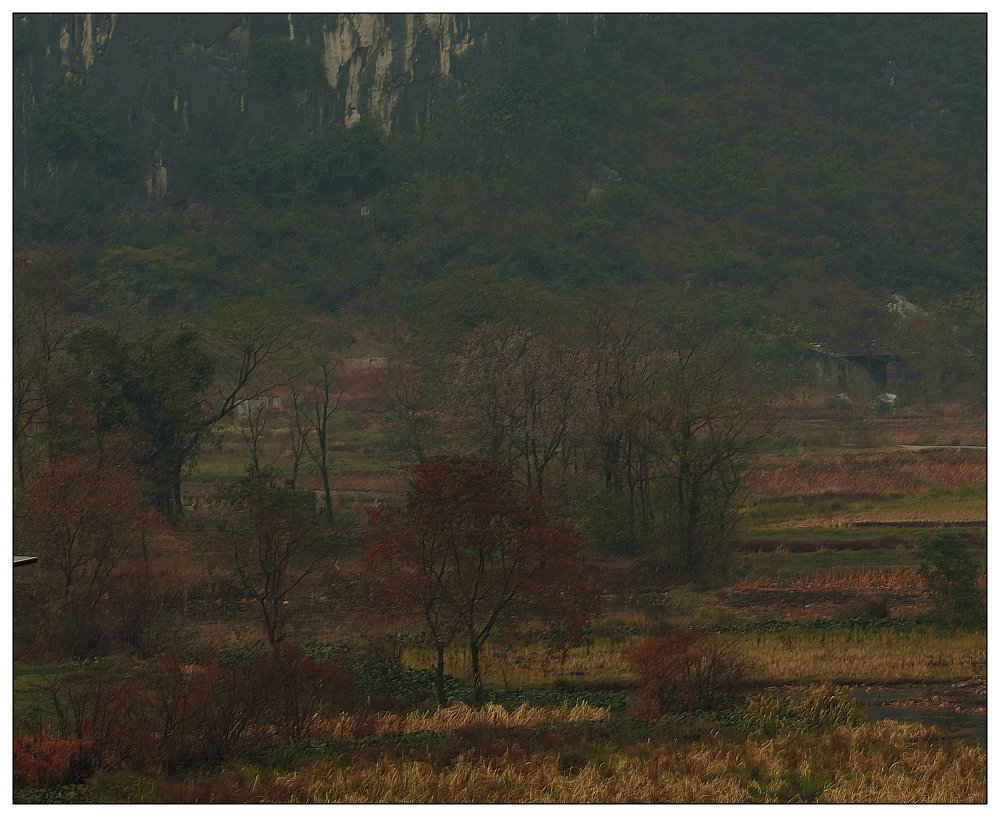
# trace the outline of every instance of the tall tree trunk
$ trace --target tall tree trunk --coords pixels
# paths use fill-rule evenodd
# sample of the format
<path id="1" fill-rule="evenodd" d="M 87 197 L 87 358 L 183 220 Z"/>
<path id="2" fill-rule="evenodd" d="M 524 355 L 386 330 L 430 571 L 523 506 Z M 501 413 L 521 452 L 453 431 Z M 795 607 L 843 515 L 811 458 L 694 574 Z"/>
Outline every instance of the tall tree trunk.
<path id="1" fill-rule="evenodd" d="M 482 704 L 484 699 L 479 656 L 480 646 L 476 639 L 472 638 L 469 642 L 473 688 L 473 704 L 478 707 Z"/>
<path id="2" fill-rule="evenodd" d="M 625 472 L 628 502 L 629 526 L 629 534 L 631 539 L 635 542 L 636 534 L 636 522 L 635 518 L 636 500 L 636 490 L 633 466 L 633 451 L 632 453 L 633 442 L 631 436 L 628 439 L 625 457 Z"/>
<path id="3" fill-rule="evenodd" d="M 173 481 L 171 502 L 172 506 L 171 510 L 174 517 L 179 518 L 183 516 L 183 508 L 181 490 L 181 479 L 179 471 Z"/>
<path id="4" fill-rule="evenodd" d="M 443 707 L 448 703 L 445 689 L 444 668 L 444 644 L 439 642 L 435 644 L 437 661 L 436 666 L 436 684 L 438 700 L 439 705 Z"/>
<path id="5" fill-rule="evenodd" d="M 324 449 L 323 456 L 323 463 L 320 470 L 324 493 L 325 515 L 327 524 L 332 527 L 334 522 L 332 503 L 332 497 L 330 485 L 329 469 L 326 463 L 326 454 Z"/>
<path id="6" fill-rule="evenodd" d="M 642 526 L 644 531 L 648 531 L 651 522 L 649 488 L 648 465 L 646 450 L 640 447 L 638 462 L 638 480 L 640 504 Z"/>
<path id="7" fill-rule="evenodd" d="M 181 478 L 180 467 L 171 466 L 166 474 L 158 469 L 159 473 L 154 474 L 152 481 L 152 496 L 154 506 L 167 518 L 175 519 L 182 516 L 181 493 Z"/>

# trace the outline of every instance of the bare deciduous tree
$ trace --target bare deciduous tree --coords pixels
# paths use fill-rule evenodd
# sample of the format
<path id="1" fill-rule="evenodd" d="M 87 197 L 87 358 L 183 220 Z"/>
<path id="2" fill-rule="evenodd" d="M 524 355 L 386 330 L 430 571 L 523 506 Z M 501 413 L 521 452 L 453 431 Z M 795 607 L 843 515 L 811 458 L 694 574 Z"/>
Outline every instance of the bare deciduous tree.
<path id="1" fill-rule="evenodd" d="M 55 398 L 54 369 L 76 324 L 67 311 L 66 284 L 73 261 L 57 253 L 18 253 L 14 261 L 12 317 L 12 375 L 13 450 L 18 488 L 24 488 L 32 471 L 32 444 L 41 434 L 49 418 Z"/>
<path id="2" fill-rule="evenodd" d="M 320 548 L 321 535 L 316 523 L 312 493 L 293 490 L 284 485 L 276 471 L 250 469 L 247 476 L 229 486 L 222 496 L 227 513 L 226 527 L 233 549 L 233 569 L 248 596 L 257 604 L 264 633 L 272 654 L 283 694 L 283 714 L 287 735 L 293 739 L 299 737 L 307 712 L 304 708 L 302 674 L 306 668 L 303 654 L 290 641 L 294 592 L 306 577 L 316 570 L 323 558 Z"/>
<path id="3" fill-rule="evenodd" d="M 327 523 L 333 525 L 333 505 L 330 481 L 331 471 L 330 445 L 331 441 L 331 420 L 339 408 L 344 391 L 338 385 L 335 377 L 336 361 L 332 358 L 323 358 L 317 364 L 308 386 L 301 393 L 293 386 L 293 400 L 294 420 L 304 451 L 320 476 L 324 494 L 324 506 Z"/>
<path id="4" fill-rule="evenodd" d="M 370 367 L 368 373 L 386 403 L 385 422 L 395 435 L 393 447 L 405 462 L 422 462 L 432 455 L 437 446 L 438 415 L 434 410 L 434 395 L 437 382 L 437 367 L 426 352 L 426 348 L 416 343 L 398 318 L 393 318 L 390 355 L 384 367 Z"/>
<path id="5" fill-rule="evenodd" d="M 764 402 L 743 385 L 739 347 L 727 348 L 695 326 L 673 332 L 666 340 L 663 387 L 648 409 L 649 435 L 643 442 L 657 459 L 657 477 L 664 486 L 666 532 L 681 565 L 695 571 L 724 567 L 729 557 L 735 529 L 743 513 L 746 488 L 745 479 L 750 459 L 772 426 Z"/>
<path id="6" fill-rule="evenodd" d="M 221 499 L 226 510 L 226 531 L 233 548 L 233 568 L 246 593 L 257 604 L 268 643 L 273 646 L 288 637 L 289 599 L 296 587 L 319 566 L 321 558 L 317 553 L 320 533 L 315 524 L 311 494 L 284 487 L 275 471 L 255 469 L 223 490 Z"/>
<path id="7" fill-rule="evenodd" d="M 586 424 L 597 453 L 605 486 L 613 494 L 626 497 L 631 535 L 635 534 L 637 523 L 647 527 L 651 519 L 650 481 L 651 453 L 643 441 L 648 438 L 648 419 L 644 411 L 655 395 L 660 357 L 660 340 L 636 301 L 605 295 L 593 298 L 586 309 L 585 340 L 590 358 L 588 415 Z"/>
<path id="8" fill-rule="evenodd" d="M 470 333 L 461 353 L 454 360 L 449 391 L 453 399 L 453 409 L 478 455 L 514 468 L 525 484 L 543 493 L 546 470 L 565 452 L 568 439 L 582 401 L 585 357 L 579 349 L 567 343 L 554 341 L 537 332 L 500 323 L 489 323 Z"/>
<path id="9" fill-rule="evenodd" d="M 97 463 L 91 456 L 63 457 L 57 466 L 35 476 L 25 489 L 17 532 L 19 544 L 39 556 L 43 581 L 52 591 L 52 617 L 47 623 L 61 641 L 64 649 L 73 656 L 99 647 L 105 632 L 100 625 L 129 588 L 122 586 L 122 569 L 125 564 L 145 565 L 147 535 L 155 520 L 154 514 L 144 505 L 140 482 L 121 461 Z"/>
<path id="10" fill-rule="evenodd" d="M 245 410 L 237 408 L 236 426 L 241 438 L 246 446 L 254 469 L 265 467 L 261 462 L 262 443 L 268 428 L 274 418 L 269 402 L 265 399 L 246 401 Z"/>

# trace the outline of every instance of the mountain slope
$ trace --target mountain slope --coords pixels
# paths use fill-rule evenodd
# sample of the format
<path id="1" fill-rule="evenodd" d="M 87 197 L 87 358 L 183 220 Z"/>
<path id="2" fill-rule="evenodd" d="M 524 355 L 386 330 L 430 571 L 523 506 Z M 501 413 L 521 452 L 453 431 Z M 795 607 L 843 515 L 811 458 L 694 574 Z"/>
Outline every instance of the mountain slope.
<path id="1" fill-rule="evenodd" d="M 427 300 L 422 292 L 497 278 L 564 294 L 606 280 L 683 287 L 752 287 L 774 298 L 793 281 L 846 281 L 863 290 L 896 291 L 920 301 L 985 290 L 985 15 L 976 15 L 221 15 L 29 15 L 15 19 L 15 218 L 17 242 L 74 244 L 91 281 L 119 300 L 137 297 L 157 309 L 184 309 L 189 302 L 283 288 L 331 309 L 365 291 L 389 288 L 414 309 Z"/>

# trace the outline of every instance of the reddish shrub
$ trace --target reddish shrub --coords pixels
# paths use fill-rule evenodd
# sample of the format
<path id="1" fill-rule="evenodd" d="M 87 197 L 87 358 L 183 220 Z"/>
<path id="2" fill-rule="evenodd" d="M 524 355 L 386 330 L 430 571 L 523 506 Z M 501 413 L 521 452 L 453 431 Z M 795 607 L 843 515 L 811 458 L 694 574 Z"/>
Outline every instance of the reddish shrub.
<path id="1" fill-rule="evenodd" d="M 691 630 L 676 630 L 671 633 L 632 647 L 626 651 L 626 657 L 636 677 L 638 687 L 628 698 L 628 712 L 635 718 L 654 719 L 667 712 L 682 712 L 722 708 L 734 701 L 742 688 L 746 674 L 746 667 L 734 653 L 707 635 Z"/>
<path id="2" fill-rule="evenodd" d="M 347 673 L 333 662 L 313 660 L 292 643 L 278 645 L 276 649 L 210 656 L 205 663 L 182 665 L 176 657 L 162 656 L 134 679 L 116 682 L 80 675 L 63 677 L 48 686 L 60 738 L 53 746 L 76 746 L 76 768 L 180 769 L 212 764 L 281 740 L 295 740 L 305 736 L 315 714 L 352 708 L 356 700 L 355 686 Z M 25 743 L 24 780 L 38 779 L 45 766 L 27 750 L 35 744 Z M 50 750 L 52 770 L 45 779 L 58 779 L 62 754 Z"/>
<path id="3" fill-rule="evenodd" d="M 48 690 L 57 719 L 59 734 L 62 739 L 75 741 L 90 768 L 112 768 L 122 766 L 141 767 L 151 762 L 154 745 L 150 738 L 145 700 L 137 683 L 94 678 L 84 674 L 66 676 L 50 684 Z"/>
<path id="4" fill-rule="evenodd" d="M 86 759 L 88 754 L 87 746 L 76 740 L 54 738 L 47 736 L 15 733 L 13 749 L 14 771 L 14 788 L 44 788 L 81 782 L 90 770 Z"/>
<path id="5" fill-rule="evenodd" d="M 147 733 L 158 735 L 157 750 L 162 764 L 170 770 L 218 762 L 277 740 L 295 740 L 304 736 L 315 714 L 325 711 L 341 711 L 353 707 L 356 699 L 355 687 L 345 671 L 331 662 L 313 660 L 293 643 L 280 643 L 275 650 L 234 656 L 213 656 L 204 664 L 181 667 L 176 660 L 162 659 L 150 671 L 144 680 L 150 726 Z"/>
<path id="6" fill-rule="evenodd" d="M 343 711 L 354 707 L 357 697 L 355 685 L 346 671 L 330 661 L 318 661 L 311 658 L 297 645 L 291 642 L 282 642 L 276 645 L 272 654 L 262 661 L 262 676 L 271 678 L 272 688 L 284 694 L 277 713 L 279 730 L 284 738 L 294 741 L 305 736 L 308 724 L 314 715 L 322 711 Z"/>
<path id="7" fill-rule="evenodd" d="M 261 672 L 257 660 L 244 658 L 221 660 L 217 656 L 209 664 L 183 667 L 171 661 L 161 661 L 147 679 L 154 730 L 160 736 L 158 749 L 162 764 L 170 770 L 220 762 L 243 750 L 257 747 L 269 738 L 268 724 L 273 720 L 277 690 L 270 675 Z"/>

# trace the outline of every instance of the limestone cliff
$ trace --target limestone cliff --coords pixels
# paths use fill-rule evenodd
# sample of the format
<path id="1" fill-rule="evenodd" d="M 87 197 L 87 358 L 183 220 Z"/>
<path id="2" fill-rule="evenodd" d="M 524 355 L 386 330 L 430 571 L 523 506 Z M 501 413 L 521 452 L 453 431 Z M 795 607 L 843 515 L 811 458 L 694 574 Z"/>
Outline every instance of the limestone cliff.
<path id="1" fill-rule="evenodd" d="M 527 17 L 513 14 L 320 14 L 15 14 L 15 176 L 23 190 L 57 184 L 61 173 L 72 173 L 73 157 L 53 162 L 32 141 L 33 114 L 50 102 L 56 89 L 69 83 L 78 87 L 88 105 L 108 113 L 112 129 L 137 151 L 145 168 L 144 194 L 162 197 L 170 187 L 172 172 L 192 153 L 219 144 L 252 144 L 273 134 L 302 139 L 320 129 L 370 118 L 388 130 L 413 131 L 426 122 L 435 103 L 488 76 L 518 50 Z M 262 65 L 265 54 L 255 43 L 294 42 L 304 61 L 316 59 L 317 82 L 254 82 L 255 60 Z M 557 18 L 565 49 L 578 48 L 594 30 L 594 17 L 569 15 Z M 275 64 L 270 78 L 288 77 L 288 66 Z"/>

